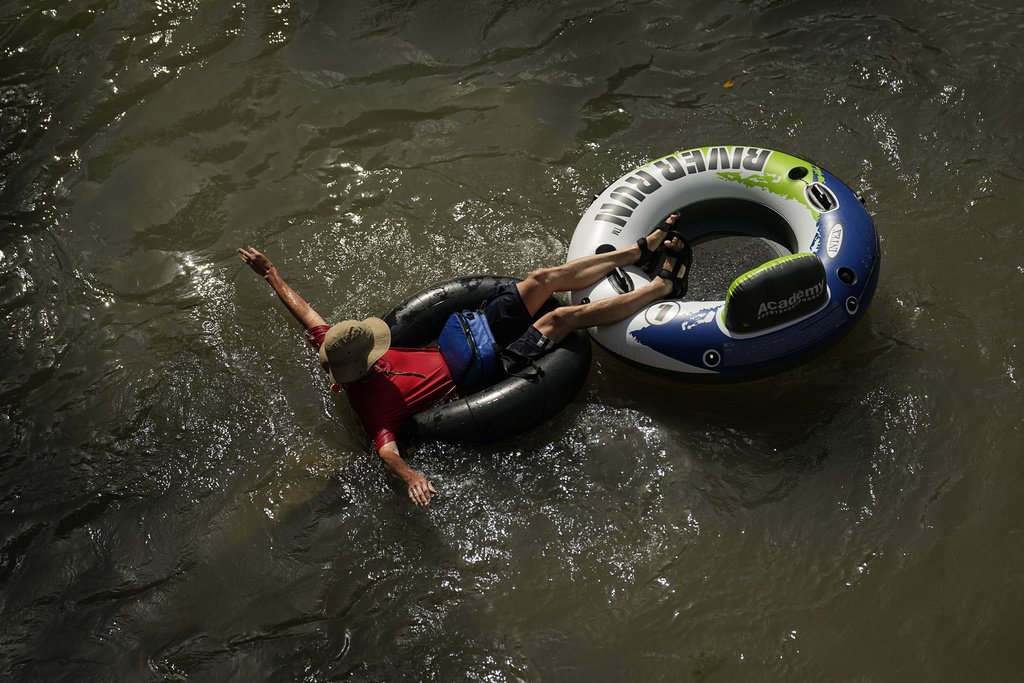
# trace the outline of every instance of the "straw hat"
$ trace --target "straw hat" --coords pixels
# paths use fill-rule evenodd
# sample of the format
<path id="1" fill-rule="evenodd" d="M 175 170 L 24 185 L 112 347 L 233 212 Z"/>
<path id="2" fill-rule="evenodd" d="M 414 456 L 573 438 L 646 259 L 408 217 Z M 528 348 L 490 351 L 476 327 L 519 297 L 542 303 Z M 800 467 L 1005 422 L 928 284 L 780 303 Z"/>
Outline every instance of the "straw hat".
<path id="1" fill-rule="evenodd" d="M 371 317 L 361 321 L 347 320 L 334 326 L 329 329 L 319 350 L 319 357 L 322 365 L 329 374 L 332 382 L 339 384 L 354 381 L 370 370 L 389 348 L 391 339 L 390 330 L 385 322 L 379 318 Z"/>

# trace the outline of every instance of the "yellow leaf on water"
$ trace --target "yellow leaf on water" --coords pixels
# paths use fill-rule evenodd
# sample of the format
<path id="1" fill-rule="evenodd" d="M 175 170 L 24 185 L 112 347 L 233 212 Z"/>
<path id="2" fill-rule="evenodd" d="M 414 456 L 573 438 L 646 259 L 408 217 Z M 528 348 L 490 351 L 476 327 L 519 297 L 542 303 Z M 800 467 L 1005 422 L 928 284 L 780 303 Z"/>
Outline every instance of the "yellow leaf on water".
<path id="1" fill-rule="evenodd" d="M 726 88 L 730 88 L 734 86 L 735 85 L 735 81 L 733 80 L 729 80 L 731 81 L 726 82 L 723 87 Z"/>

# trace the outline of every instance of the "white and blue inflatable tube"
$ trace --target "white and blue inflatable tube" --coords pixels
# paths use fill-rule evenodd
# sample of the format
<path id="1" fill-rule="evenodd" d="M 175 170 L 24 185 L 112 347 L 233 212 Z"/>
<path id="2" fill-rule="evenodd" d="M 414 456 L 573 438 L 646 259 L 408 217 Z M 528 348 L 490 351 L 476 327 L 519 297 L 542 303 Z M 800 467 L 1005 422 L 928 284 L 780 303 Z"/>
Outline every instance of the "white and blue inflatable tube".
<path id="1" fill-rule="evenodd" d="M 596 197 L 577 225 L 568 251 L 568 260 L 632 245 L 674 212 L 680 215 L 676 226 L 691 245 L 722 235 L 742 235 L 765 238 L 781 256 L 735 279 L 724 301 L 699 301 L 683 298 L 657 301 L 622 322 L 590 329 L 591 337 L 613 356 L 655 373 L 692 380 L 739 380 L 769 374 L 801 362 L 836 343 L 863 315 L 879 282 L 880 242 L 871 217 L 852 190 L 821 167 L 781 152 L 756 147 L 716 146 L 681 151 L 649 163 L 621 177 Z M 635 266 L 627 266 L 618 278 L 607 278 L 572 295 L 573 304 L 616 296 L 625 288 L 640 288 L 652 277 Z"/>

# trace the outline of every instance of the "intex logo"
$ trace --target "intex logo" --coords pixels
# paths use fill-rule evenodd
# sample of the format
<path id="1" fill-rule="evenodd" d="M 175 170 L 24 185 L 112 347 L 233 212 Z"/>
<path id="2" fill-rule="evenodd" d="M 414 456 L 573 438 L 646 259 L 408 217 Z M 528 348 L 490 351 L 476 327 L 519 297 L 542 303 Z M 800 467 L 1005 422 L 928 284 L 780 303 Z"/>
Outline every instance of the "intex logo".
<path id="1" fill-rule="evenodd" d="M 844 234 L 843 224 L 837 222 L 830 230 L 827 240 L 827 255 L 831 258 L 835 259 L 841 250 Z"/>
<path id="2" fill-rule="evenodd" d="M 811 287 L 796 292 L 787 299 L 775 301 L 761 302 L 758 312 L 758 320 L 770 315 L 784 312 L 792 308 L 805 301 L 816 298 L 823 293 L 825 286 L 825 282 L 823 281 Z"/>

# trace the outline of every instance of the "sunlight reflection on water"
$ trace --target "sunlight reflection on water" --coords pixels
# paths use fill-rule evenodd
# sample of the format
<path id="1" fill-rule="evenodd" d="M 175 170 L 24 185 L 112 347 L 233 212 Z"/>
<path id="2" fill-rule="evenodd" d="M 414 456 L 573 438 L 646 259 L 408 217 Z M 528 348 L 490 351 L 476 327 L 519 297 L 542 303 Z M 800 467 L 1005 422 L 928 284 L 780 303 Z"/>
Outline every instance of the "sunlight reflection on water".
<path id="1" fill-rule="evenodd" d="M 896 2 L 882 12 L 832 11 L 791 2 L 697 3 L 684 7 L 581 2 L 558 5 L 160 1 L 105 8 L 73 0 L 56 7 L 0 9 L 7 77 L 0 90 L 0 311 L 6 324 L 0 361 L 0 601 L 8 637 L 0 647 L 4 679 L 421 680 L 692 679 L 1013 678 L 1020 662 L 1003 635 L 1017 614 L 1018 523 L 1020 240 L 1017 215 L 1021 9 L 997 2 L 982 8 Z M 326 319 L 380 314 L 423 285 L 470 272 L 521 275 L 562 260 L 580 213 L 611 178 L 674 150 L 729 141 L 763 144 L 821 163 L 864 193 L 882 236 L 886 261 L 878 294 L 865 320 L 827 355 L 783 375 L 740 386 L 693 386 L 639 373 L 597 350 L 589 383 L 571 407 L 539 430 L 491 448 L 428 443 L 407 453 L 441 492 L 426 511 L 409 506 L 402 486 L 382 470 L 344 399 L 331 395 L 312 351 L 274 296 L 237 258 L 237 246 L 257 246 Z M 734 278 L 776 255 L 767 245 L 731 237 L 695 245 L 691 297 L 719 301 Z"/>

